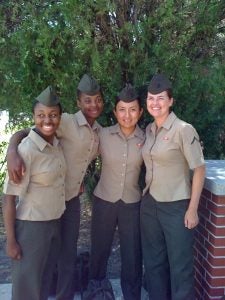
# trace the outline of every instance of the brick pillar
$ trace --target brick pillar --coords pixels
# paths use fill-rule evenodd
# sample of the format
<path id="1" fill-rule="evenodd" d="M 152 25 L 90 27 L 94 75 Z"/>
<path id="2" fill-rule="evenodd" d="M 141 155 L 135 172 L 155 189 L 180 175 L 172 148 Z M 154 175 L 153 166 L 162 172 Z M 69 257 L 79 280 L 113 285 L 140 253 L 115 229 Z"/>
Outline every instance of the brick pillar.
<path id="1" fill-rule="evenodd" d="M 205 183 L 200 202 L 199 211 L 200 222 L 196 230 L 195 241 L 195 283 L 197 298 L 198 300 L 219 299 L 225 294 L 225 161 L 206 161 L 207 170 Z"/>

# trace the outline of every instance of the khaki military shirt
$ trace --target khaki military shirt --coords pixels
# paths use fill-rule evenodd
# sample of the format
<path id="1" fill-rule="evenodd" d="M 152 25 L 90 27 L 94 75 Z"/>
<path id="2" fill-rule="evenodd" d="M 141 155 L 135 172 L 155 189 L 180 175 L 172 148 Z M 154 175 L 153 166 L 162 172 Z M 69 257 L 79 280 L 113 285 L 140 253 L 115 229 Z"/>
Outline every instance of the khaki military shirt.
<path id="1" fill-rule="evenodd" d="M 113 126 L 101 129 L 99 134 L 100 136 L 100 153 L 102 160 L 102 166 L 100 179 L 94 191 L 94 195 L 107 201 L 115 202 L 121 199 L 127 203 L 139 202 L 141 196 L 141 192 L 138 183 L 141 166 L 143 161 L 141 151 L 145 139 L 144 132 L 137 126 L 134 132 L 127 139 L 122 133 L 118 124 Z"/>
<path id="2" fill-rule="evenodd" d="M 149 124 L 146 129 L 146 142 L 142 149 L 143 158 L 146 166 L 146 186 L 143 193 L 149 192 L 157 201 L 167 202 L 190 198 L 191 191 L 190 174 L 190 169 L 194 169 L 204 164 L 204 159 L 197 132 L 191 125 L 177 118 L 175 114 L 172 111 L 157 133 L 156 123 Z"/>
<path id="3" fill-rule="evenodd" d="M 19 195 L 19 200 L 16 211 L 16 218 L 21 220 L 40 221 L 52 220 L 60 218 L 65 208 L 65 184 L 66 164 L 61 146 L 56 138 L 54 140 L 52 145 L 48 143 L 32 129 L 29 134 L 19 145 L 18 150 L 26 165 L 26 172 L 20 184 L 16 184 L 8 180 L 8 175 L 4 185 L 4 193 L 10 195 Z"/>
<path id="4" fill-rule="evenodd" d="M 99 142 L 98 131 L 100 126 L 96 121 L 91 128 L 86 119 L 80 110 L 78 113 L 72 114 L 63 113 L 61 120 L 60 125 L 57 131 L 57 135 L 60 139 L 60 143 L 62 144 L 63 150 L 67 165 L 66 184 L 66 200 L 69 200 L 78 195 L 80 190 L 80 187 L 89 164 L 97 155 Z"/>

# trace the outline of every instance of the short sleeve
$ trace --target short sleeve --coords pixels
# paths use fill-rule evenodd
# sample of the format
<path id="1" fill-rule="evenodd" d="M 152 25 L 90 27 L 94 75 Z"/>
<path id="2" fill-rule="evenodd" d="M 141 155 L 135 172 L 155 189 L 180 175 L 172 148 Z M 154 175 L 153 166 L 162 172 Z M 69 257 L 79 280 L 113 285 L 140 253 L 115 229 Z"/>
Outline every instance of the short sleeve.
<path id="1" fill-rule="evenodd" d="M 30 179 L 30 174 L 31 156 L 29 152 L 28 152 L 26 148 L 24 148 L 24 144 L 22 143 L 21 143 L 18 148 L 18 151 L 22 158 L 25 164 L 26 170 L 21 182 L 22 183 L 16 184 L 9 180 L 8 172 L 6 175 L 6 178 L 4 183 L 3 192 L 5 194 L 10 195 L 14 195 L 22 197 L 27 191 Z"/>
<path id="2" fill-rule="evenodd" d="M 57 137 L 60 138 L 64 136 L 68 126 L 67 123 L 68 125 L 69 117 L 70 115 L 67 113 L 63 113 L 61 117 L 60 123 L 58 128 L 57 129 Z"/>
<path id="3" fill-rule="evenodd" d="M 190 169 L 194 169 L 199 166 L 204 165 L 204 158 L 200 142 L 200 140 L 199 136 L 197 132 L 193 126 L 189 124 L 185 124 L 182 128 L 180 133 L 181 135 L 182 142 L 183 148 L 183 152 L 187 161 L 189 165 Z"/>

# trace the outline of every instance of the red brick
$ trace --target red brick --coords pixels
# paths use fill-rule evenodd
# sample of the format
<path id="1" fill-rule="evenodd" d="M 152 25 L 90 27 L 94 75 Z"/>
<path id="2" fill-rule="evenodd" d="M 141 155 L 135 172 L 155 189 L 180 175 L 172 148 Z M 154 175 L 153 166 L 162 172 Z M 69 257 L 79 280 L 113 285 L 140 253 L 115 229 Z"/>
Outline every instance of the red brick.
<path id="1" fill-rule="evenodd" d="M 204 289 L 203 288 L 199 281 L 195 278 L 195 289 L 197 293 L 199 296 L 202 295 Z"/>
<path id="2" fill-rule="evenodd" d="M 202 192 L 202 196 L 204 196 L 209 199 L 211 199 L 212 195 L 213 194 L 209 191 L 205 189 L 203 189 Z"/>
<path id="3" fill-rule="evenodd" d="M 211 265 L 216 267 L 217 266 L 224 266 L 225 264 L 225 257 L 213 257 L 208 251 L 207 259 L 208 261 Z"/>
<path id="4" fill-rule="evenodd" d="M 220 214 L 221 215 L 225 215 L 225 206 L 219 206 L 214 203 L 211 201 L 209 201 L 207 205 L 207 208 L 210 210 L 214 213 L 218 215 Z"/>
<path id="5" fill-rule="evenodd" d="M 195 236 L 195 240 L 196 240 L 202 245 L 204 245 L 206 238 L 201 234 L 199 234 L 196 238 Z M 208 235 L 207 238 L 208 240 Z"/>
<path id="6" fill-rule="evenodd" d="M 209 274 L 213 277 L 225 277 L 225 266 L 217 267 L 215 267 L 211 265 L 206 261 L 204 261 L 204 263 L 203 268 L 206 269 Z"/>
<path id="7" fill-rule="evenodd" d="M 208 238 L 208 233 L 205 229 L 204 226 L 200 225 L 196 228 L 194 236 L 194 239 L 197 241 L 201 240 L 199 239 L 203 239 L 205 238 L 203 234 L 200 232 L 203 230 L 205 235 L 206 233 Z"/>
<path id="8" fill-rule="evenodd" d="M 200 264 L 203 264 L 204 261 L 208 255 L 207 251 L 206 253 L 198 253 L 197 259 Z"/>
<path id="9" fill-rule="evenodd" d="M 211 299 L 216 300 L 220 300 L 221 297 L 217 298 L 213 298 L 205 292 L 201 297 L 201 298 L 197 300 L 213 300 Z"/>
<path id="10" fill-rule="evenodd" d="M 213 235 L 209 233 L 209 242 L 216 247 L 225 247 L 225 237 L 219 237 L 213 236 Z"/>
<path id="11" fill-rule="evenodd" d="M 205 275 L 205 271 L 204 267 L 205 263 L 201 264 L 199 261 L 195 260 L 194 265 L 194 267 L 196 271 L 196 277 L 198 272 L 199 273 L 201 274 L 201 277 L 204 277 Z"/>
<path id="12" fill-rule="evenodd" d="M 207 239 L 208 239 L 208 232 L 206 228 L 200 223 L 197 228 L 198 233 L 202 234 L 201 235 Z"/>
<path id="13" fill-rule="evenodd" d="M 225 258 L 225 248 L 217 248 L 212 246 L 214 245 L 212 245 L 208 242 L 206 240 L 205 245 L 206 247 L 209 252 L 214 256 L 224 256 L 224 260 Z"/>
<path id="14" fill-rule="evenodd" d="M 195 280 L 199 282 L 199 283 L 202 282 L 203 278 L 204 279 L 201 275 L 200 273 L 196 273 L 195 276 Z M 202 286 L 202 285 L 201 284 L 201 286 Z"/>
<path id="15" fill-rule="evenodd" d="M 210 215 L 210 210 L 209 209 L 204 207 L 200 207 L 198 211 L 199 215 L 201 218 L 201 219 L 205 220 L 203 219 L 209 219 Z"/>
<path id="16" fill-rule="evenodd" d="M 194 259 L 195 259 L 201 264 L 202 264 L 204 260 L 205 260 L 207 256 L 207 252 L 205 253 L 200 252 L 196 250 L 196 255 L 195 253 Z"/>
<path id="17" fill-rule="evenodd" d="M 225 226 L 221 227 L 216 227 L 216 225 L 211 224 L 213 223 L 207 222 L 206 227 L 212 234 L 219 237 L 220 236 L 225 236 Z"/>
<path id="18" fill-rule="evenodd" d="M 224 288 L 216 288 L 210 287 L 206 282 L 205 289 L 206 291 L 209 296 L 213 297 L 218 296 L 222 297 L 224 294 Z"/>
<path id="19" fill-rule="evenodd" d="M 206 280 L 211 287 L 218 287 L 218 288 L 220 287 L 224 288 L 225 286 L 225 277 L 214 277 L 214 278 L 210 276 L 210 275 L 206 273 Z"/>
<path id="20" fill-rule="evenodd" d="M 220 194 L 220 196 L 218 195 L 212 194 L 212 201 L 217 204 L 220 204 L 225 206 L 225 196 L 221 196 Z"/>
<path id="21" fill-rule="evenodd" d="M 210 216 L 210 221 L 214 224 L 220 226 L 225 226 L 225 216 L 219 216 L 212 214 Z"/>
<path id="22" fill-rule="evenodd" d="M 200 254 L 204 257 L 206 257 L 207 251 L 205 246 L 198 241 L 195 241 L 195 246 L 198 251 L 198 254 Z"/>
<path id="23" fill-rule="evenodd" d="M 200 225 L 204 227 L 205 227 L 206 222 L 209 220 L 206 216 L 200 213 L 198 214 L 199 216 L 199 223 L 197 227 L 196 226 L 196 230 L 199 226 Z"/>
<path id="24" fill-rule="evenodd" d="M 211 200 L 201 196 L 199 203 L 199 210 L 204 209 L 202 208 L 207 208 L 208 201 L 209 201 Z"/>

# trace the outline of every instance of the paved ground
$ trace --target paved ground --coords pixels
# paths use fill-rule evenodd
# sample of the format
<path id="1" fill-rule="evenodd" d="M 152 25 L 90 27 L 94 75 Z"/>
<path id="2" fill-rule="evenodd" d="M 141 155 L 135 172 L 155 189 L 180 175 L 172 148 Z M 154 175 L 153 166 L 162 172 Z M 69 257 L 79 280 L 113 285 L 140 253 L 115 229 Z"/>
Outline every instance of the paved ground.
<path id="1" fill-rule="evenodd" d="M 10 300 L 11 290 L 11 284 L 0 284 L 0 299 L 3 300 Z M 116 300 L 123 300 L 120 284 L 119 279 L 111 279 L 111 282 L 113 287 L 114 293 Z M 146 293 L 143 289 L 142 291 L 142 300 L 147 300 L 148 298 Z M 79 294 L 76 294 L 74 298 L 74 300 L 81 300 L 81 298 Z M 54 298 L 52 297 L 48 299 L 50 300 L 54 300 Z"/>

